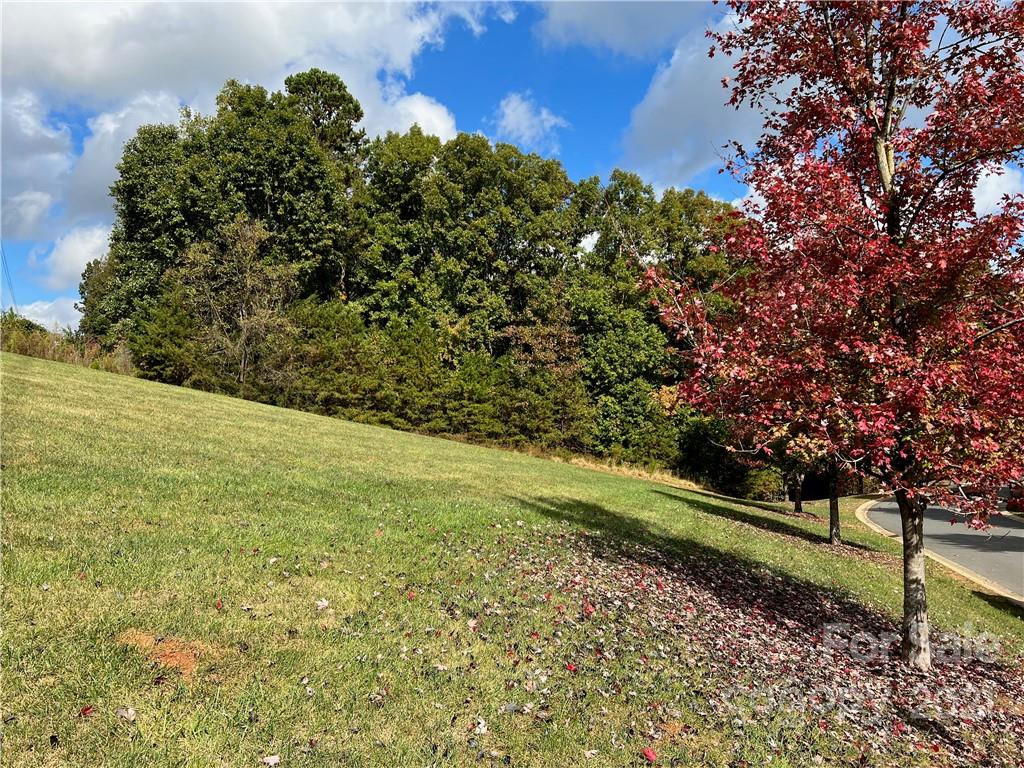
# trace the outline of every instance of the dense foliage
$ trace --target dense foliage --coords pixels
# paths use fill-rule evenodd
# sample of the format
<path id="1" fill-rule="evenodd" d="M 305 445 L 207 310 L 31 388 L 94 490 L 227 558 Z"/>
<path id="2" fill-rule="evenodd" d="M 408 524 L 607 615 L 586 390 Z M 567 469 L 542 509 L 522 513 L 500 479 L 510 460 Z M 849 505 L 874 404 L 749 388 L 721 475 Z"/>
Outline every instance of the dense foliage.
<path id="1" fill-rule="evenodd" d="M 592 453 L 611 459 L 674 469 L 729 490 L 741 490 L 748 470 L 726 452 L 706 442 L 716 427 L 674 407 L 664 388 L 677 376 L 666 336 L 637 278 L 654 262 L 707 288 L 728 272 L 722 241 L 734 225 L 729 206 L 697 191 L 668 189 L 660 197 L 636 175 L 615 170 L 605 185 L 595 178 L 572 182 L 559 162 L 465 133 L 445 143 L 417 128 L 368 141 L 357 127 L 362 111 L 337 76 L 314 70 L 289 77 L 281 94 L 234 82 L 225 84 L 212 117 L 185 112 L 179 125 L 144 126 L 126 146 L 112 193 L 117 217 L 108 255 L 83 272 L 81 333 L 108 348 L 127 343 L 141 376 L 364 421 L 503 444 Z"/>

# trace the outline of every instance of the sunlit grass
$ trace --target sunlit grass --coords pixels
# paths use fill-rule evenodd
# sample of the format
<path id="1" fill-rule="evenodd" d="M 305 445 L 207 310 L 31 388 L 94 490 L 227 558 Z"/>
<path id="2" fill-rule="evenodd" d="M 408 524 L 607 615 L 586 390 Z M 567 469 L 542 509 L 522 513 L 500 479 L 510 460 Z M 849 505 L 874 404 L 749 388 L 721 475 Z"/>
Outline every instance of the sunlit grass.
<path id="1" fill-rule="evenodd" d="M 650 739 L 639 722 L 648 716 L 645 701 L 577 694 L 594 681 L 556 680 L 546 704 L 549 717 L 503 714 L 503 707 L 518 701 L 533 631 L 558 640 L 559 648 L 583 647 L 589 630 L 574 623 L 552 631 L 553 609 L 522 592 L 529 584 L 502 576 L 525 541 L 557 552 L 557 532 L 589 528 L 611 538 L 657 540 L 750 564 L 894 615 L 901 601 L 895 545 L 861 527 L 846 507 L 847 555 L 822 547 L 827 525 L 695 491 L 536 458 L 330 419 L 58 364 L 2 355 L 4 765 L 259 765 L 264 756 L 281 755 L 283 765 L 558 764 L 633 765 Z M 808 765 L 813 751 L 840 747 L 766 720 L 738 738 L 679 706 L 692 732 L 685 741 L 661 736 L 656 749 L 682 765 L 722 764 L 774 754 L 775 765 Z M 977 597 L 968 587 L 929 565 L 933 620 L 942 628 L 997 632 L 1013 653 L 1024 647 L 1024 623 L 1010 610 Z M 130 631 L 194 650 L 197 668 L 188 675 L 123 639 Z M 768 749 L 772 739 L 792 742 L 792 752 Z M 683 680 L 664 683 L 680 701 Z M 116 712 L 131 707 L 135 720 Z"/>

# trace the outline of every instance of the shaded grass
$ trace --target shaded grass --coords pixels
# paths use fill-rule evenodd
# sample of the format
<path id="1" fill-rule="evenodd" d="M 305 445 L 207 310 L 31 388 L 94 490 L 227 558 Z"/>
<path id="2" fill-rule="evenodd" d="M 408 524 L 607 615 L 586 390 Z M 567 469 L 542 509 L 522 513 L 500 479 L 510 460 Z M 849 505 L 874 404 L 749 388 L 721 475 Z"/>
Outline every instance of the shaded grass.
<path id="1" fill-rule="evenodd" d="M 472 761 L 535 765 L 578 764 L 583 750 L 601 742 L 592 765 L 634 765 L 645 738 L 629 726 L 644 709 L 639 702 L 565 699 L 565 713 L 524 727 L 494 715 L 509 698 L 509 636 L 485 638 L 466 621 L 517 599 L 518 585 L 494 577 L 494 560 L 509 530 L 566 523 L 626 541 L 654 541 L 667 548 L 694 546 L 743 568 L 761 568 L 892 616 L 900 605 L 900 572 L 889 564 L 836 555 L 820 546 L 824 522 L 797 518 L 742 502 L 537 458 L 346 422 L 5 354 L 2 365 L 4 761 L 10 765 L 254 765 L 271 753 L 301 765 L 461 764 Z M 969 626 L 1001 635 L 1012 653 L 1024 648 L 1022 621 L 929 564 L 933 622 L 949 630 Z M 116 639 L 131 630 L 210 648 L 189 680 Z M 690 764 L 726 764 L 735 757 L 736 738 L 713 726 L 699 731 Z M 898 547 L 861 527 L 844 505 L 845 536 L 858 547 L 897 555 Z M 795 739 L 767 723 L 738 746 L 756 757 L 772 738 Z M 796 745 L 780 764 L 807 764 L 814 745 L 799 753 Z M 116 708 L 131 706 L 138 714 L 133 724 L 117 717 Z M 531 627 L 510 626 L 505 630 L 526 644 Z M 490 723 L 486 734 L 472 733 L 478 716 Z M 618 750 L 604 737 L 620 733 Z"/>

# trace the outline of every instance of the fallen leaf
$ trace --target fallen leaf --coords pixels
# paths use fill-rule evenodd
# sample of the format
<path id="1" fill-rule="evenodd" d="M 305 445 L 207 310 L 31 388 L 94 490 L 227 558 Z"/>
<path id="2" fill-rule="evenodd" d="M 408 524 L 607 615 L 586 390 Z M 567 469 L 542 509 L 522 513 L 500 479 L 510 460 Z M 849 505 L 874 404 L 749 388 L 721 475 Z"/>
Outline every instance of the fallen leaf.
<path id="1" fill-rule="evenodd" d="M 655 750 L 651 747 L 647 747 L 641 753 L 645 760 L 650 763 L 654 763 L 657 759 L 657 754 Z"/>
<path id="2" fill-rule="evenodd" d="M 78 716 L 83 718 L 91 716 L 94 712 L 94 708 L 93 705 L 86 705 L 79 710 Z"/>
<path id="3" fill-rule="evenodd" d="M 125 708 L 119 708 L 116 710 L 116 714 L 119 719 L 129 722 L 135 722 L 136 718 L 136 711 L 130 707 Z"/>
<path id="4" fill-rule="evenodd" d="M 326 610 L 329 606 L 329 601 L 326 599 L 319 599 L 316 603 L 316 607 L 318 611 Z"/>
<path id="5" fill-rule="evenodd" d="M 271 755 L 263 758 L 261 762 L 265 765 L 270 766 L 278 766 L 281 762 L 281 757 L 278 755 Z"/>

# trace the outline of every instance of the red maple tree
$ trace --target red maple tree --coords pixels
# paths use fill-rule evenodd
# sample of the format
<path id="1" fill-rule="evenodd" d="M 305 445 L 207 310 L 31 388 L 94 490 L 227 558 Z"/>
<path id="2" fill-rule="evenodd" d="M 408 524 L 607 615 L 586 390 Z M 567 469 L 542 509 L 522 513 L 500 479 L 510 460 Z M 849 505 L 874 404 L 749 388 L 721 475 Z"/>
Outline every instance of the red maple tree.
<path id="1" fill-rule="evenodd" d="M 718 50 L 735 57 L 730 103 L 754 105 L 764 117 L 764 134 L 749 152 L 737 145 L 733 169 L 761 199 L 726 243 L 738 271 L 715 290 L 732 300 L 733 310 L 710 314 L 699 292 L 652 270 L 664 322 L 684 339 L 691 374 L 679 386 L 688 402 L 732 421 L 756 451 L 791 442 L 882 480 L 894 493 L 901 513 L 904 550 L 903 659 L 920 670 L 931 667 L 922 536 L 924 510 L 929 503 L 948 505 L 977 527 L 995 510 L 997 488 L 1021 481 L 1024 444 L 1024 200 L 1005 195 L 995 211 L 976 212 L 974 194 L 980 179 L 1020 160 L 1024 151 L 1024 5 L 981 0 L 969 2 L 797 3 L 731 2 L 732 31 L 710 33 Z"/>

